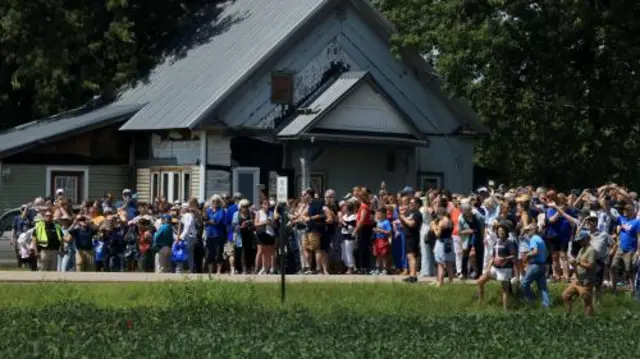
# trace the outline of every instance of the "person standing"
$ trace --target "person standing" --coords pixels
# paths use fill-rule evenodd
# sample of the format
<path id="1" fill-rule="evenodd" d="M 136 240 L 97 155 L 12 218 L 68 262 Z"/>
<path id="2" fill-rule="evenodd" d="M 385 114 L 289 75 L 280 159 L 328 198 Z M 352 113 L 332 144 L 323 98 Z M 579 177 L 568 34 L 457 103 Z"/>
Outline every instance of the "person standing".
<path id="1" fill-rule="evenodd" d="M 222 197 L 215 195 L 211 197 L 209 206 L 206 210 L 205 215 L 205 222 L 207 261 L 209 272 L 209 274 L 213 274 L 214 265 L 215 265 L 217 274 L 221 274 L 223 261 L 223 252 L 226 239 L 226 216 L 223 207 Z"/>
<path id="2" fill-rule="evenodd" d="M 586 218 L 585 223 L 590 239 L 590 245 L 594 248 L 596 255 L 596 281 L 594 284 L 595 290 L 594 294 L 597 301 L 600 299 L 602 286 L 608 267 L 609 263 L 607 263 L 613 251 L 614 242 L 608 233 L 599 231 L 598 228 L 598 214 L 592 210 Z"/>
<path id="3" fill-rule="evenodd" d="M 57 260 L 58 252 L 61 246 L 63 238 L 61 226 L 53 221 L 53 214 L 50 210 L 46 210 L 43 214 L 43 219 L 36 222 L 32 240 L 32 250 L 37 256 L 39 270 L 44 271 L 55 271 L 57 268 Z"/>
<path id="4" fill-rule="evenodd" d="M 517 250 L 508 239 L 510 226 L 505 222 L 495 222 L 495 237 L 490 240 L 494 243 L 492 255 L 487 266 L 490 272 L 486 272 L 477 280 L 478 292 L 478 297 L 482 300 L 484 296 L 484 287 L 491 279 L 495 279 L 500 282 L 501 286 L 502 301 L 504 310 L 508 310 L 508 303 L 512 274 L 513 276 L 513 264 L 517 254 Z"/>
<path id="5" fill-rule="evenodd" d="M 162 223 L 153 238 L 153 250 L 155 254 L 155 272 L 158 273 L 169 272 L 171 268 L 171 250 L 174 239 L 173 229 L 171 224 L 172 216 L 168 214 L 162 215 Z"/>
<path id="6" fill-rule="evenodd" d="M 410 201 L 408 210 L 403 210 L 400 214 L 399 219 L 402 224 L 405 237 L 406 249 L 409 271 L 409 277 L 403 280 L 408 283 L 417 283 L 417 257 L 419 249 L 420 232 L 422 217 L 422 215 L 419 210 L 422 205 L 420 199 L 413 197 Z"/>
<path id="7" fill-rule="evenodd" d="M 544 240 L 536 233 L 537 227 L 536 223 L 531 223 L 522 228 L 522 235 L 528 238 L 528 246 L 527 251 L 523 258 L 527 263 L 526 270 L 521 284 L 525 298 L 530 304 L 534 297 L 531 288 L 532 283 L 536 283 L 542 299 L 542 306 L 546 308 L 550 307 L 550 297 L 547 285 L 546 274 L 546 264 L 548 253 Z"/>
<path id="8" fill-rule="evenodd" d="M 85 216 L 79 216 L 74 224 L 69 231 L 65 239 L 67 241 L 72 242 L 75 246 L 76 251 L 75 254 L 75 264 L 77 272 L 90 272 L 95 270 L 93 244 L 93 239 L 97 232 L 95 229 Z"/>
<path id="9" fill-rule="evenodd" d="M 568 314 L 572 312 L 572 302 L 576 296 L 580 296 L 584 300 L 585 315 L 590 317 L 593 313 L 593 287 L 596 281 L 596 253 L 594 248 L 590 245 L 589 236 L 581 232 L 574 240 L 581 246 L 576 258 L 571 260 L 570 264 L 576 269 L 576 279 L 562 292 L 562 298 Z"/>
<path id="10" fill-rule="evenodd" d="M 180 225 L 181 230 L 178 235 L 178 241 L 183 241 L 180 244 L 180 248 L 184 247 L 183 250 L 184 254 L 183 257 L 186 257 L 186 265 L 182 262 L 183 269 L 188 272 L 193 272 L 195 267 L 194 254 L 194 250 L 197 233 L 197 223 L 195 210 L 197 212 L 197 200 L 195 208 L 190 204 L 183 205 L 181 210 Z"/>
<path id="11" fill-rule="evenodd" d="M 616 217 L 615 222 L 619 229 L 619 235 L 618 246 L 612 261 L 610 275 L 612 289 L 615 293 L 617 284 L 616 269 L 621 262 L 623 263 L 626 280 L 630 287 L 634 288 L 634 279 L 632 274 L 632 270 L 634 263 L 634 258 L 638 256 L 640 248 L 637 246 L 640 239 L 640 220 L 636 219 L 633 205 L 627 203 L 623 208 L 623 214 Z"/>
<path id="12" fill-rule="evenodd" d="M 438 210 L 438 219 L 434 227 L 434 232 L 436 239 L 434 251 L 435 255 L 435 259 L 437 266 L 437 287 L 443 286 L 445 274 L 448 274 L 449 282 L 452 283 L 454 278 L 454 264 L 456 259 L 456 255 L 454 249 L 454 242 L 452 236 L 454 224 L 449 217 L 446 207 L 440 207 Z"/>

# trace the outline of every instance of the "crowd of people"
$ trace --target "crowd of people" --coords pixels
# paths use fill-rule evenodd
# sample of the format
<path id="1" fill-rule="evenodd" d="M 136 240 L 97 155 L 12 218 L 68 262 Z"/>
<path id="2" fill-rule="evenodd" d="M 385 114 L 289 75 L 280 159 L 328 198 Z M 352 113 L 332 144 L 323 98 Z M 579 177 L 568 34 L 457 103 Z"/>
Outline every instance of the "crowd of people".
<path id="1" fill-rule="evenodd" d="M 332 189 L 322 194 L 308 188 L 298 198 L 279 204 L 265 194 L 257 204 L 252 204 L 239 193 L 214 195 L 205 204 L 192 199 L 184 203 L 168 203 L 159 197 L 152 203 L 140 203 L 130 189 L 125 189 L 118 201 L 109 193 L 99 200 L 84 203 L 75 211 L 62 190 L 57 190 L 55 198 L 38 198 L 23 206 L 14 223 L 14 238 L 18 265 L 45 271 L 120 271 L 216 273 L 269 275 L 277 273 L 278 256 L 286 256 L 287 271 L 306 275 L 317 274 L 406 275 L 405 282 L 416 283 L 419 277 L 436 277 L 435 285 L 441 286 L 455 278 L 476 280 L 480 299 L 489 280 L 501 282 L 503 303 L 506 309 L 514 284 L 519 283 L 527 300 L 533 299 L 532 284 L 536 283 L 543 306 L 551 305 L 546 280 L 568 283 L 562 299 L 570 311 L 573 299 L 578 296 L 584 300 L 587 315 L 593 312 L 593 303 L 605 287 L 615 292 L 621 286 L 635 293 L 639 282 L 640 203 L 636 193 L 616 184 L 566 193 L 544 188 L 495 186 L 491 183 L 470 194 L 456 194 L 443 190 L 414 191 L 410 186 L 394 194 L 382 183 L 377 193 L 363 187 L 354 187 L 351 193 L 339 198 Z M 284 243 L 285 252 L 276 251 Z"/>

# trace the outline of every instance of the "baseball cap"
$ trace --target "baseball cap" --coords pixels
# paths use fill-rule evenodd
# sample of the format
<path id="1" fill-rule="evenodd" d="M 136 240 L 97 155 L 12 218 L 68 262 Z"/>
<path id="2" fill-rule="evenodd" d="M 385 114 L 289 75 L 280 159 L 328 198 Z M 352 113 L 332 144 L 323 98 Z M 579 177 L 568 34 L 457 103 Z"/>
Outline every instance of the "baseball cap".
<path id="1" fill-rule="evenodd" d="M 589 232 L 583 230 L 578 233 L 575 238 L 574 241 L 578 242 L 583 240 L 589 238 Z"/>

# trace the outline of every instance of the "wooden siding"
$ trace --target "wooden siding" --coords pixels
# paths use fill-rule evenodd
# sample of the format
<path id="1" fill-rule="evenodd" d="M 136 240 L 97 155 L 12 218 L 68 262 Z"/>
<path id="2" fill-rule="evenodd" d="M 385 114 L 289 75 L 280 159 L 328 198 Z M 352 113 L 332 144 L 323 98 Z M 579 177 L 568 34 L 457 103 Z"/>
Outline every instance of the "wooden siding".
<path id="1" fill-rule="evenodd" d="M 150 168 L 138 168 L 136 172 L 136 189 L 139 201 L 144 202 L 151 202 L 151 193 L 150 184 L 151 180 L 150 175 Z"/>
<path id="2" fill-rule="evenodd" d="M 0 212 L 19 207 L 23 204 L 32 201 L 35 197 L 42 196 L 44 197 L 46 192 L 46 165 L 33 165 L 11 164 L 2 163 L 2 169 L 12 171 L 7 180 L 0 185 Z"/>
<path id="3" fill-rule="evenodd" d="M 89 166 L 89 200 L 95 200 L 101 198 L 104 194 L 109 192 L 113 194 L 114 198 L 120 198 L 122 190 L 126 188 L 131 189 L 131 184 L 129 180 L 129 174 L 130 168 L 127 166 Z"/>
<path id="4" fill-rule="evenodd" d="M 191 176 L 190 193 L 190 197 L 193 198 L 198 198 L 199 196 L 200 182 L 200 167 L 198 166 L 192 166 L 190 170 Z"/>
<path id="5" fill-rule="evenodd" d="M 473 168 L 474 146 L 473 139 L 450 137 L 429 137 L 430 143 L 429 148 L 418 148 L 416 154 L 418 161 L 418 171 L 425 172 L 444 173 L 444 187 L 453 192 L 467 193 L 472 190 L 473 182 Z"/>
<path id="6" fill-rule="evenodd" d="M 231 138 L 227 136 L 208 134 L 207 137 L 207 164 L 214 165 L 227 166 L 231 166 Z"/>
<path id="7" fill-rule="evenodd" d="M 407 124 L 405 120 L 383 96 L 375 91 L 369 84 L 363 83 L 346 98 L 323 119 L 313 127 L 317 128 L 343 130 L 407 134 L 413 134 L 412 128 Z"/>

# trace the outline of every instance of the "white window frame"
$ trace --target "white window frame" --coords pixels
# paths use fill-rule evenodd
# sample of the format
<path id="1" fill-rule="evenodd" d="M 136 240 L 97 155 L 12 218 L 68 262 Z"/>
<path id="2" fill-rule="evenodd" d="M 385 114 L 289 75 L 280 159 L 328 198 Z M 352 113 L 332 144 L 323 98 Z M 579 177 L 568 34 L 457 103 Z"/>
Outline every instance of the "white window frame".
<path id="1" fill-rule="evenodd" d="M 88 200 L 89 198 L 89 166 L 46 166 L 45 192 L 45 196 L 49 197 L 53 195 L 51 192 L 52 182 L 52 172 L 83 172 L 83 191 L 81 201 Z"/>
<path id="2" fill-rule="evenodd" d="M 171 203 L 177 201 L 184 202 L 189 200 L 194 195 L 192 191 L 192 172 L 190 169 L 170 168 L 159 168 L 157 169 L 150 169 L 149 184 L 149 189 L 151 201 L 164 193 L 164 187 L 168 186 L 167 194 L 169 195 L 164 199 Z M 173 193 L 174 186 L 173 183 L 175 174 L 179 174 L 178 194 L 177 195 Z M 189 196 L 185 198 L 185 193 L 184 188 L 185 178 L 188 174 L 189 178 L 188 184 L 189 192 Z M 154 183 L 154 175 L 158 175 L 159 184 L 158 193 L 155 192 Z M 164 173 L 168 175 L 168 183 L 165 184 L 163 178 Z"/>
<path id="3" fill-rule="evenodd" d="M 259 200 L 260 192 L 259 186 L 260 186 L 260 167 L 234 167 L 232 170 L 232 183 L 233 193 L 239 192 L 238 183 L 238 174 L 243 173 L 254 173 L 254 198 L 248 198 L 253 204 L 257 204 Z M 249 194 L 241 193 L 245 196 Z"/>

